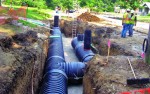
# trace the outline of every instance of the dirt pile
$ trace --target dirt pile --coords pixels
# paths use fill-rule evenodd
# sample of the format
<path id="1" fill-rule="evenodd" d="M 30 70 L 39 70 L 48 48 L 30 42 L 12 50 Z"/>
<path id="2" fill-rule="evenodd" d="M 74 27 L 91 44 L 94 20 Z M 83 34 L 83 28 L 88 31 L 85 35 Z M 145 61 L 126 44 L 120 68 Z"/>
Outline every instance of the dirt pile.
<path id="1" fill-rule="evenodd" d="M 84 12 L 86 13 L 83 13 L 77 17 L 79 19 L 83 21 L 94 22 L 96 22 L 103 21 L 103 20 L 94 15 L 93 15 L 88 12 Z"/>
<path id="2" fill-rule="evenodd" d="M 96 55 L 87 65 L 85 74 L 83 79 L 84 93 L 85 94 L 117 94 L 120 92 L 122 92 L 134 90 L 136 89 L 149 87 L 149 84 L 145 85 L 139 85 L 129 86 L 126 84 L 126 80 L 129 79 L 134 78 L 133 74 L 132 74 L 130 66 L 126 57 L 124 56 L 113 56 L 109 57 L 109 61 L 107 64 L 106 59 L 106 57 L 102 56 Z M 149 77 L 150 74 L 149 71 L 150 68 L 149 68 L 148 64 L 144 63 L 144 62 L 142 59 L 130 57 L 129 58 L 135 71 L 137 78 L 145 78 Z"/>
<path id="3" fill-rule="evenodd" d="M 61 20 L 60 23 L 60 25 L 62 33 L 65 33 L 63 34 L 67 37 L 72 37 L 72 23 L 74 22 L 66 20 Z M 88 25 L 88 24 L 89 23 L 85 22 L 80 23 L 82 22 L 77 22 L 77 29 L 76 27 L 77 34 L 80 33 L 84 33 L 85 30 Z"/>

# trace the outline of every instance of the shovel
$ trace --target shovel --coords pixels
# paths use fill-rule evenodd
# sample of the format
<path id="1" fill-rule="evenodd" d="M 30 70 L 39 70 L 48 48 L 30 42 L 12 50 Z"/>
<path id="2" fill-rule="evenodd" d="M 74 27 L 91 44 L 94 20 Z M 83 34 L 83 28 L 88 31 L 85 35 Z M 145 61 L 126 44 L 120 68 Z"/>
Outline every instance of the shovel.
<path id="1" fill-rule="evenodd" d="M 150 83 L 150 78 L 137 78 L 135 75 L 135 73 L 132 66 L 130 61 L 128 57 L 127 56 L 128 62 L 129 64 L 131 69 L 134 76 L 134 78 L 128 79 L 127 80 L 127 85 L 141 85 Z"/>

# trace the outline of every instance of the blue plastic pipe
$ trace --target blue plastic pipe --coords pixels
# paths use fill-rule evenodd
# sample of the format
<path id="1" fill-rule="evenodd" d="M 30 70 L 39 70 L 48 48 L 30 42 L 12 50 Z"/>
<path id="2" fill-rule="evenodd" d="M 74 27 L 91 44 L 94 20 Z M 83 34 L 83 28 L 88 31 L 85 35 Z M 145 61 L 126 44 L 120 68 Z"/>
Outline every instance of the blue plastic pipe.
<path id="1" fill-rule="evenodd" d="M 65 70 L 66 75 L 67 73 L 68 79 L 78 79 L 83 78 L 84 73 L 85 63 L 81 62 L 69 62 L 65 63 L 60 63 L 61 67 L 62 65 Z"/>
<path id="2" fill-rule="evenodd" d="M 52 37 L 49 41 L 49 45 L 47 59 L 45 66 L 43 81 L 40 91 L 40 94 L 68 94 L 67 89 L 67 85 L 68 79 L 79 79 L 83 77 L 84 73 L 85 63 L 81 63 L 84 62 L 86 62 L 90 60 L 94 55 L 94 53 L 90 50 L 84 50 L 83 41 L 83 36 L 81 36 L 77 39 L 78 38 L 74 38 L 72 42 L 72 45 L 75 50 L 77 56 L 81 62 L 71 62 L 67 63 L 65 62 L 63 46 L 62 39 L 62 37 L 60 29 L 58 26 L 59 18 L 58 16 L 55 16 L 54 23 L 54 27 L 52 33 L 51 31 L 52 36 L 60 36 L 58 37 Z"/>
<path id="3" fill-rule="evenodd" d="M 65 72 L 61 66 L 57 64 L 53 65 L 52 65 L 50 70 L 46 73 L 45 73 L 43 82 L 42 87 L 40 93 L 41 94 L 68 94 L 67 89 L 67 80 L 68 78 Z"/>
<path id="4" fill-rule="evenodd" d="M 76 36 L 72 41 L 71 44 L 75 51 L 76 56 L 78 57 L 79 61 L 83 62 L 87 62 L 90 61 L 95 54 L 93 53 L 91 49 L 86 50 L 88 49 L 84 49 L 84 42 L 80 41 L 79 42 Z"/>

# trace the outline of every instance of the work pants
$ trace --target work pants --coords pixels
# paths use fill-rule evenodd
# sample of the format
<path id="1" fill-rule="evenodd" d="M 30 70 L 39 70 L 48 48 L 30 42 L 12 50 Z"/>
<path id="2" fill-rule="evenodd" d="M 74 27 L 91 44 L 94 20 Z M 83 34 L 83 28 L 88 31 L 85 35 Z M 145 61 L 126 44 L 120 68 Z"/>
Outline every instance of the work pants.
<path id="1" fill-rule="evenodd" d="M 133 28 L 134 24 L 130 24 L 129 27 L 129 36 L 133 36 Z"/>
<path id="2" fill-rule="evenodd" d="M 121 37 L 124 38 L 126 37 L 126 33 L 129 29 L 130 24 L 125 24 L 124 22 L 123 27 L 121 34 Z"/>

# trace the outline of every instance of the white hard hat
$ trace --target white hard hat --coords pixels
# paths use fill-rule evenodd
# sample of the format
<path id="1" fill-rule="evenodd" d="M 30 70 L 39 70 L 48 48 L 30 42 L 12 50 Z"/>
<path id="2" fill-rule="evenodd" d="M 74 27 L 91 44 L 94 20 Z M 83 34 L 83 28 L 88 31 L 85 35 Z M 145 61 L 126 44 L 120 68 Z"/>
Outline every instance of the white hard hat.
<path id="1" fill-rule="evenodd" d="M 130 11 L 130 9 L 127 9 L 127 11 Z"/>
<path id="2" fill-rule="evenodd" d="M 131 13 L 134 13 L 134 10 L 131 10 Z"/>

